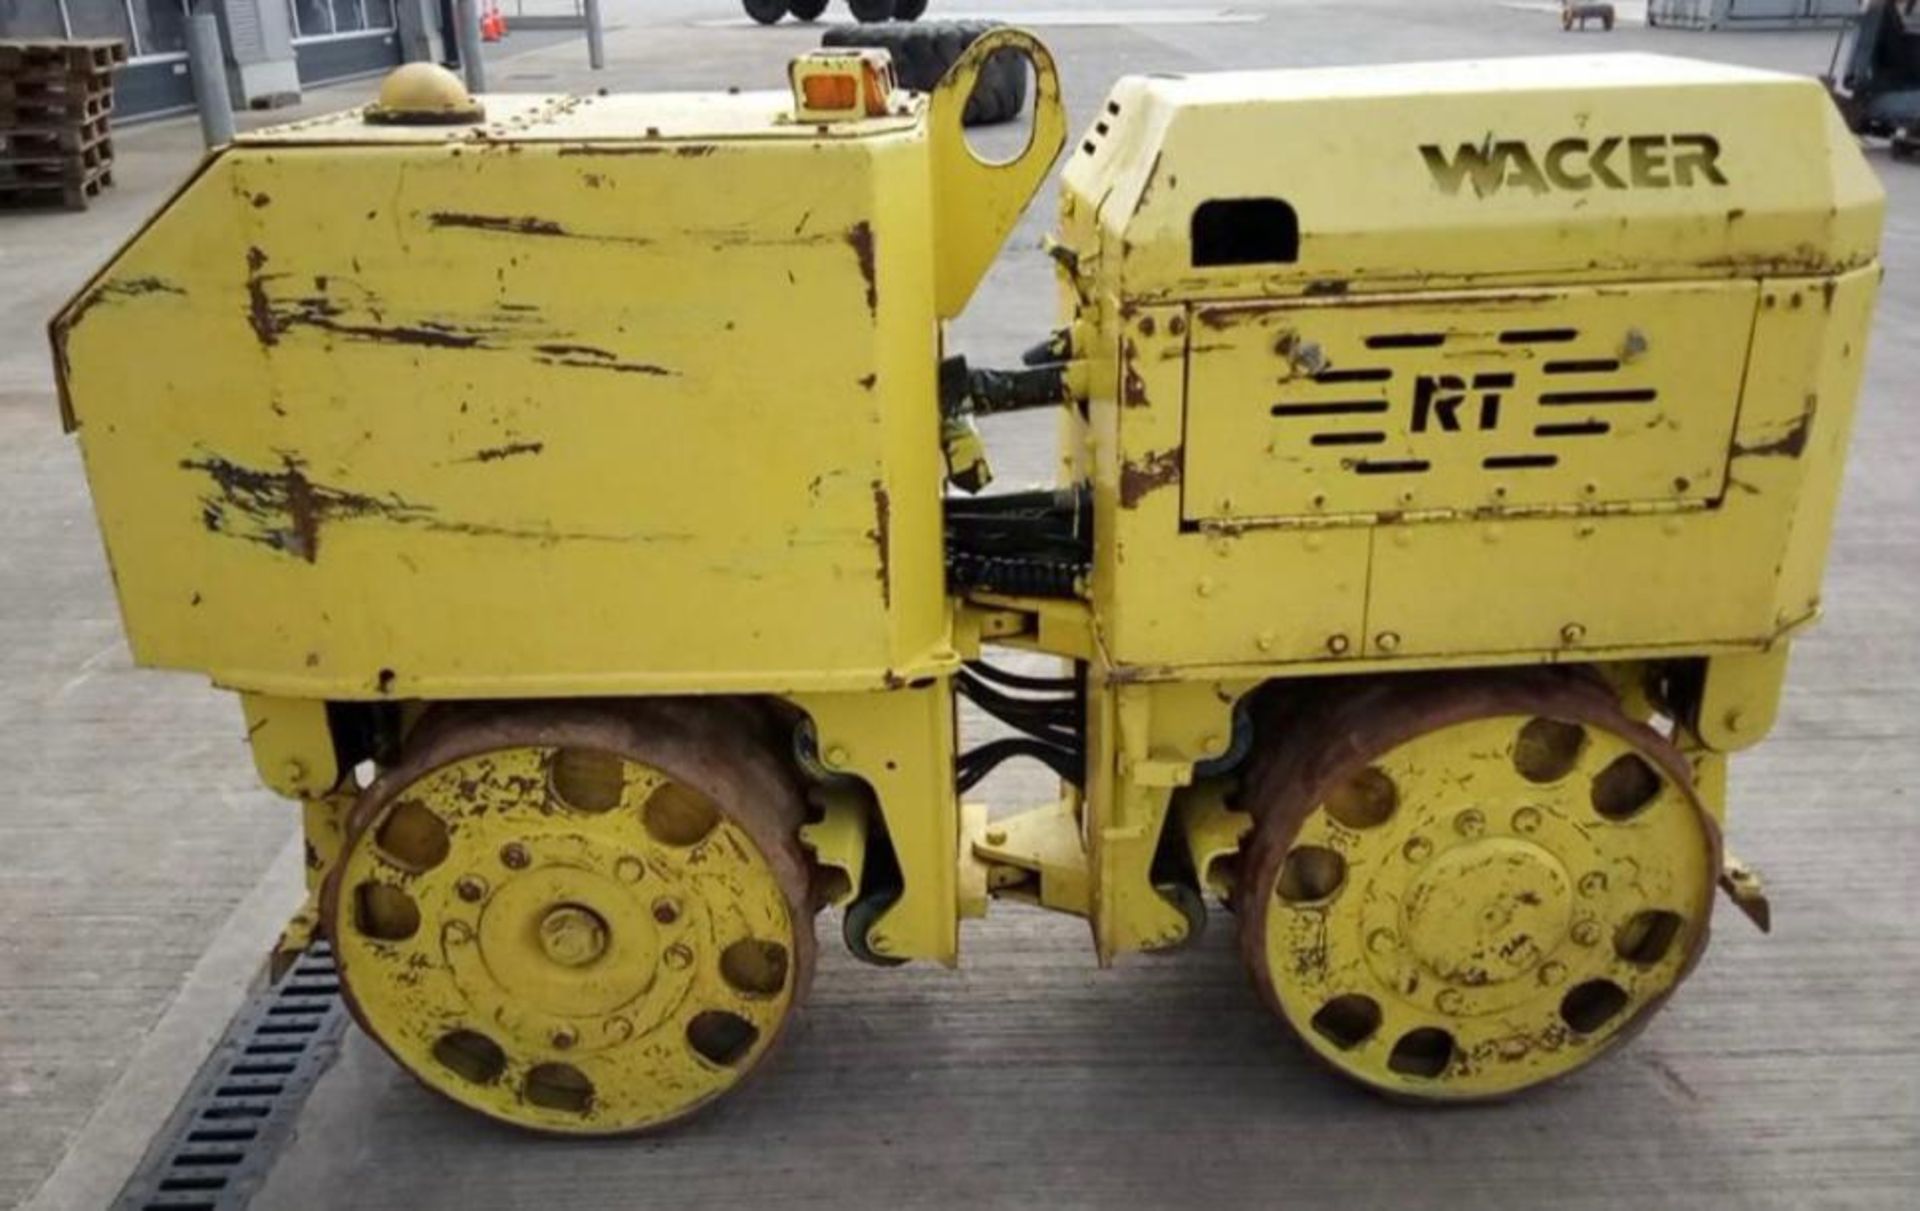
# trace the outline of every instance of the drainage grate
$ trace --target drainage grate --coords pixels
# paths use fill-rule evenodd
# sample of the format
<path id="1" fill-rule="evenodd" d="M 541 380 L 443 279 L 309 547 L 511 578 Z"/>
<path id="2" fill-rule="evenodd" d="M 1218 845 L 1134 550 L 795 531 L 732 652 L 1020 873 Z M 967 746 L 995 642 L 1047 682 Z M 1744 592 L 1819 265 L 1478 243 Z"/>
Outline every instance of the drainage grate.
<path id="1" fill-rule="evenodd" d="M 116 1211 L 225 1211 L 244 1207 L 268 1173 L 311 1088 L 335 1057 L 348 1016 L 339 994 L 338 976 L 329 944 L 316 939 L 278 982 L 255 994 L 235 1018 L 117 1200 Z"/>

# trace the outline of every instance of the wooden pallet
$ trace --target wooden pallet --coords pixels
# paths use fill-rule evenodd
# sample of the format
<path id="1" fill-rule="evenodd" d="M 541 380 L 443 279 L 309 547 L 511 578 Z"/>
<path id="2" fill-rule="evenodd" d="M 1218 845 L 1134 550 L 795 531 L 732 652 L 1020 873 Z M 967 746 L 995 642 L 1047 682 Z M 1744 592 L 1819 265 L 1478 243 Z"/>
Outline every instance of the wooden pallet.
<path id="1" fill-rule="evenodd" d="M 76 148 L 65 148 L 54 142 L 41 142 L 30 136 L 20 139 L 0 136 L 0 180 L 10 168 L 31 168 L 76 166 L 81 169 L 90 169 L 110 166 L 113 158 L 111 139 L 101 139 Z"/>
<path id="2" fill-rule="evenodd" d="M 127 61 L 127 44 L 117 39 L 84 39 L 80 40 L 16 40 L 0 41 L 0 75 L 21 79 L 55 75 L 106 75 Z"/>
<path id="3" fill-rule="evenodd" d="M 10 155 L 23 153 L 23 148 L 38 151 L 53 150 L 68 153 L 77 153 L 106 141 L 112 136 L 108 119 L 102 118 L 86 121 L 67 121 L 55 119 L 11 121 L 0 115 L 0 162 Z"/>
<path id="4" fill-rule="evenodd" d="M 64 166 L 55 171 L 45 172 L 0 166 L 0 209 L 22 209 L 60 206 L 72 210 L 85 209 L 91 199 L 113 182 L 110 164 L 76 174 L 68 171 Z"/>
<path id="5" fill-rule="evenodd" d="M 65 120 L 86 121 L 105 117 L 113 111 L 113 93 L 110 79 L 103 81 L 88 77 L 77 78 L 73 87 L 44 82 L 24 82 L 0 77 L 0 126 L 43 120 Z"/>

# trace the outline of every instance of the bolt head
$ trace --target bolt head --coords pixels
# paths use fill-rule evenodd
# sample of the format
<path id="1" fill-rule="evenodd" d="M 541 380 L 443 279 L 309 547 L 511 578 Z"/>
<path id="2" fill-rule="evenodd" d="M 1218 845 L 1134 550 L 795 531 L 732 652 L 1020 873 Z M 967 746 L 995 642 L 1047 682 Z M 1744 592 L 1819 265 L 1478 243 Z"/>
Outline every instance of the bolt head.
<path id="1" fill-rule="evenodd" d="M 1397 633 L 1392 631 L 1382 631 L 1376 637 L 1376 645 L 1380 651 L 1390 653 L 1396 651 L 1400 645 L 1401 639 Z"/>
<path id="2" fill-rule="evenodd" d="M 1539 809 L 1532 807 L 1521 807 L 1514 812 L 1511 823 L 1514 831 L 1523 834 L 1531 834 L 1538 831 L 1543 819 Z"/>
<path id="3" fill-rule="evenodd" d="M 677 943 L 667 947 L 662 956 L 663 962 L 668 968 L 675 970 L 683 970 L 690 966 L 693 960 L 692 950 L 684 944 Z"/>
<path id="4" fill-rule="evenodd" d="M 563 1027 L 553 1031 L 550 1037 L 550 1041 L 555 1048 L 561 1050 L 571 1049 L 578 1042 L 578 1035 L 570 1028 Z"/>
<path id="5" fill-rule="evenodd" d="M 1576 622 L 1567 623 L 1561 630 L 1560 635 L 1563 642 L 1568 645 L 1575 645 L 1584 640 L 1586 633 L 1584 626 Z"/>
<path id="6" fill-rule="evenodd" d="M 1335 655 L 1341 655 L 1350 650 L 1350 641 L 1346 635 L 1341 633 L 1330 635 L 1326 642 L 1327 651 Z"/>
<path id="7" fill-rule="evenodd" d="M 1571 931 L 1571 936 L 1576 943 L 1583 946 L 1593 946 L 1600 940 L 1601 930 L 1599 925 L 1596 921 L 1589 919 L 1584 919 L 1574 924 Z"/>
<path id="8" fill-rule="evenodd" d="M 456 893 L 461 900 L 470 903 L 478 902 L 486 895 L 486 884 L 484 880 L 474 875 L 461 876 L 455 886 Z"/>
<path id="9" fill-rule="evenodd" d="M 677 921 L 680 916 L 680 907 L 677 901 L 670 897 L 661 897 L 652 904 L 652 916 L 658 924 L 669 925 Z"/>
<path id="10" fill-rule="evenodd" d="M 1485 817 L 1478 809 L 1468 809 L 1457 814 L 1453 822 L 1456 831 L 1463 836 L 1479 836 L 1485 829 Z"/>
<path id="11" fill-rule="evenodd" d="M 519 870 L 526 868 L 530 862 L 530 856 L 525 846 L 517 842 L 512 842 L 504 846 L 500 853 L 500 859 L 503 865 L 510 869 Z"/>

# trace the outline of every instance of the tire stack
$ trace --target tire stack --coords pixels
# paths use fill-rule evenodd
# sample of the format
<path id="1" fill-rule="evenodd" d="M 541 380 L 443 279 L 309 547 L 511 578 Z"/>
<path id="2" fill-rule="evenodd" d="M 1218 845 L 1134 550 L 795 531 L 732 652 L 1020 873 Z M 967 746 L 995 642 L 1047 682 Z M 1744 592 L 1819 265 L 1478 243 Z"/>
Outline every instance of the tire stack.
<path id="1" fill-rule="evenodd" d="M 828 6 L 829 0 L 743 0 L 743 8 L 753 20 L 763 25 L 772 25 L 789 15 L 802 22 L 813 22 L 821 16 Z M 915 20 L 925 12 L 929 0 L 847 0 L 847 6 L 854 19 L 863 23 Z"/>
<path id="2" fill-rule="evenodd" d="M 919 92 L 930 92 L 972 43 L 997 26 L 990 21 L 945 21 L 915 24 L 905 20 L 881 23 L 830 27 L 823 35 L 822 46 L 840 48 L 877 48 L 889 51 L 900 87 Z M 1025 60 L 1016 52 L 1002 51 L 989 59 L 966 106 L 962 122 L 969 126 L 991 125 L 1014 120 L 1026 106 L 1027 72 Z"/>
<path id="3" fill-rule="evenodd" d="M 113 103 L 113 73 L 128 57 L 124 42 L 106 40 L 0 41 L 0 207 L 36 207 L 58 205 L 83 210 L 112 180 L 111 114 Z"/>

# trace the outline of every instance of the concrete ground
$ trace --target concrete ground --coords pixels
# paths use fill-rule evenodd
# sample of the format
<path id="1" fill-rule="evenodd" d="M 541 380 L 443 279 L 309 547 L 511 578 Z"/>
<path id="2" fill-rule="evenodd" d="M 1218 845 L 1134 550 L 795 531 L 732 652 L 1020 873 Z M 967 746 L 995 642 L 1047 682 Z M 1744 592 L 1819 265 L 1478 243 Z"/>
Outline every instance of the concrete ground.
<path id="1" fill-rule="evenodd" d="M 1778 928 L 1764 940 L 1728 912 L 1705 963 L 1665 1014 L 1629 1049 L 1580 1077 L 1506 1106 L 1415 1112 L 1352 1091 L 1312 1065 L 1256 1001 L 1219 920 L 1195 952 L 1096 971 L 1078 923 L 1005 908 L 966 929 L 963 969 L 875 971 L 844 958 L 822 921 L 825 961 L 791 1047 L 756 1087 L 693 1125 L 657 1140 L 587 1144 L 540 1140 L 488 1126 L 424 1094 L 357 1035 L 319 1089 L 255 1206 L 278 1208 L 837 1205 L 1168 1205 L 1897 1207 L 1920 1198 L 1920 929 L 1920 805 L 1920 616 L 1910 604 L 1920 580 L 1920 422 L 1905 405 L 1920 363 L 1920 168 L 1873 157 L 1889 191 L 1884 288 L 1821 626 L 1800 644 L 1776 735 L 1734 765 L 1732 844 L 1770 878 Z M 198 150 L 192 123 L 172 121 L 121 133 L 117 187 L 86 214 L 0 215 L 0 786 L 0 1117 L 0 1205 L 97 1208 L 108 1201 L 243 993 L 295 890 L 292 808 L 256 786 L 235 703 L 193 679 L 131 670 L 73 447 L 57 430 L 42 329 L 45 319 L 189 169 Z M 1656 49 L 1807 72 L 1825 68 L 1831 35 L 1674 33 L 1627 22 L 1612 35 L 1562 35 L 1547 3 L 1409 0 L 1050 0 L 1044 5 L 934 2 L 941 15 L 972 9 L 1034 24 L 1062 58 L 1074 121 L 1086 122 L 1117 74 L 1605 49 Z M 770 86 L 815 31 L 748 27 L 731 0 L 608 0 L 610 70 L 592 77 L 578 41 L 518 54 L 510 38 L 493 73 L 501 90 Z M 1008 358 L 1049 326 L 1053 296 L 1040 246 L 1052 196 L 1037 202 L 952 341 L 985 361 Z M 1049 424 L 1025 417 L 988 426 L 998 468 L 1008 483 L 1047 475 Z M 313 94 L 303 111 L 360 102 L 369 82 Z M 1030 775 L 993 784 L 1001 805 L 1045 791 Z"/>

